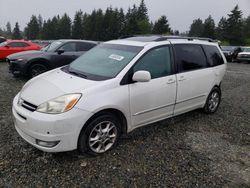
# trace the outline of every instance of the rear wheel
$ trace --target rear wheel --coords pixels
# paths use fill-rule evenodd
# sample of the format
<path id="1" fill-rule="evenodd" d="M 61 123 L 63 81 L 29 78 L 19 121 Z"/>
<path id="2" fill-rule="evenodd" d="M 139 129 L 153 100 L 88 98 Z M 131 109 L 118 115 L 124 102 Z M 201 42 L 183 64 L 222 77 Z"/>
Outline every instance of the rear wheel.
<path id="1" fill-rule="evenodd" d="M 216 112 L 220 104 L 221 100 L 221 92 L 220 88 L 216 87 L 212 89 L 212 90 L 208 96 L 206 103 L 203 109 L 204 112 L 208 114 L 211 114 Z"/>
<path id="2" fill-rule="evenodd" d="M 29 69 L 29 77 L 32 78 L 39 75 L 40 74 L 41 74 L 47 71 L 48 69 L 49 68 L 45 65 L 40 63 L 36 63 L 32 65 L 31 65 Z"/>
<path id="3" fill-rule="evenodd" d="M 93 119 L 87 126 L 86 129 L 83 129 L 79 137 L 78 144 L 78 150 L 82 153 L 83 153 L 87 152 L 88 154 L 95 155 L 99 155 L 104 153 L 112 149 L 116 144 L 121 132 L 121 124 L 117 117 L 110 113 L 103 113 L 105 114 L 100 114 L 97 118 Z"/>

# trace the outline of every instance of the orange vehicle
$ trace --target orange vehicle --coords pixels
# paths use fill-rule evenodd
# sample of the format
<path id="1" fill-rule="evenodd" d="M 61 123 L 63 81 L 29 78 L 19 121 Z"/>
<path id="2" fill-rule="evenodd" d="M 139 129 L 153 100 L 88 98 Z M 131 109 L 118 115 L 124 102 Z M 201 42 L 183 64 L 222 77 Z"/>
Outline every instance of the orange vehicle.
<path id="1" fill-rule="evenodd" d="M 5 59 L 8 55 L 19 52 L 31 50 L 40 50 L 41 48 L 40 46 L 31 42 L 22 40 L 8 40 L 0 44 L 0 60 L 1 60 Z"/>

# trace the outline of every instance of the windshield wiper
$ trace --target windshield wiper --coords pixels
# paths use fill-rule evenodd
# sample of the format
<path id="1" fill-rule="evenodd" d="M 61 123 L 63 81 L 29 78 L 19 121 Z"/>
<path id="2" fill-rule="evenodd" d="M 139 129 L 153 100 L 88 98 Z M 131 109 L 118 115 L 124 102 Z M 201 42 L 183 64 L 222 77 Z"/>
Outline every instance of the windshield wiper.
<path id="1" fill-rule="evenodd" d="M 80 77 L 87 78 L 87 75 L 86 75 L 82 73 L 78 72 L 68 69 L 68 72 L 72 74 Z"/>

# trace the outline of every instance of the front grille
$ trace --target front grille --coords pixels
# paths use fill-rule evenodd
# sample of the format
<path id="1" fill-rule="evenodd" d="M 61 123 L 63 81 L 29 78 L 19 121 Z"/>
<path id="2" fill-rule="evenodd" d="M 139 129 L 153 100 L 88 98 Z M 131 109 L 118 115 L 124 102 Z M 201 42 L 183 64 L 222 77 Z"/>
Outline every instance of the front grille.
<path id="1" fill-rule="evenodd" d="M 30 103 L 26 101 L 23 101 L 21 104 L 22 107 L 30 111 L 34 112 L 37 108 L 37 106 Z"/>

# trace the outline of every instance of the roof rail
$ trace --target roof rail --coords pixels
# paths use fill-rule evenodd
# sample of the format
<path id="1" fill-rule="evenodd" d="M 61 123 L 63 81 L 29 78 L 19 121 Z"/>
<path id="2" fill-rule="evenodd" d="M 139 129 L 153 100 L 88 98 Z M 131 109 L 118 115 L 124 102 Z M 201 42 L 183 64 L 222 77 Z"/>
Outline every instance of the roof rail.
<path id="1" fill-rule="evenodd" d="M 210 38 L 196 37 L 192 37 L 178 36 L 162 36 L 162 37 L 157 39 L 156 41 L 162 41 L 172 39 L 186 39 L 191 41 L 194 40 L 201 40 L 211 42 L 217 42 L 219 41 Z"/>
<path id="2" fill-rule="evenodd" d="M 142 38 L 152 37 L 147 42 L 153 41 L 158 42 L 167 40 L 176 39 L 185 39 L 190 41 L 195 40 L 201 40 L 211 42 L 218 42 L 218 40 L 211 39 L 211 38 L 195 37 L 180 36 L 168 35 L 170 36 L 158 35 L 147 34 L 145 35 L 128 35 L 122 36 L 118 39 L 126 39 L 133 38 L 133 39 L 137 37 L 141 39 L 142 41 Z M 144 41 L 146 41 L 145 38 Z"/>

